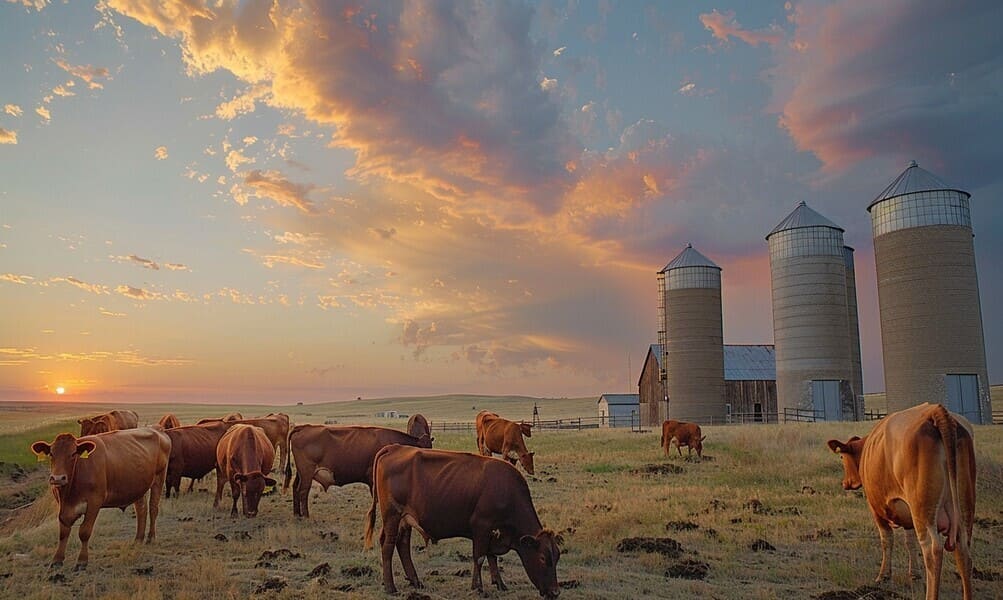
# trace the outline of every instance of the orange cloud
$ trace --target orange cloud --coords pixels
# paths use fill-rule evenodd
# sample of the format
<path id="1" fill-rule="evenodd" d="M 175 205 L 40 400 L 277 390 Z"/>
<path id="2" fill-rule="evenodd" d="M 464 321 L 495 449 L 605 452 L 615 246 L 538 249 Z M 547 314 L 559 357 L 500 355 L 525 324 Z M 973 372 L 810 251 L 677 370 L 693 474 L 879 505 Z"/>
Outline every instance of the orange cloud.
<path id="1" fill-rule="evenodd" d="M 715 9 L 710 13 L 701 14 L 699 18 L 701 22 L 712 34 L 715 38 L 723 42 L 728 42 L 730 38 L 735 38 L 753 46 L 757 46 L 761 43 L 774 46 L 784 40 L 784 35 L 779 29 L 773 28 L 762 30 L 749 30 L 743 29 L 736 19 L 734 11 L 729 10 L 722 13 Z"/>
<path id="2" fill-rule="evenodd" d="M 90 65 L 72 65 L 60 58 L 57 58 L 52 61 L 65 71 L 87 83 L 89 88 L 94 89 L 103 89 L 103 84 L 96 80 L 103 79 L 110 79 L 110 73 L 108 69 L 104 67 L 98 67 Z"/>
<path id="3" fill-rule="evenodd" d="M 49 282 L 56 283 L 62 282 L 67 283 L 90 293 L 99 294 L 109 294 L 108 287 L 100 284 L 90 284 L 73 277 L 53 277 L 48 280 Z"/>
<path id="4" fill-rule="evenodd" d="M 0 144 L 17 144 L 17 132 L 0 127 Z"/>

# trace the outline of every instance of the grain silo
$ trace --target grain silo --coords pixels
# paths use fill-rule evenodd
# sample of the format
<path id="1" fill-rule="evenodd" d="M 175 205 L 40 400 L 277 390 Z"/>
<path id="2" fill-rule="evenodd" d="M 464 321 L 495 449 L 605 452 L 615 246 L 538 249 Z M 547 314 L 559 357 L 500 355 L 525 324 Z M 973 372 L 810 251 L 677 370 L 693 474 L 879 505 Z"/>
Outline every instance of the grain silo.
<path id="1" fill-rule="evenodd" d="M 969 202 L 970 194 L 946 184 L 913 161 L 868 207 L 872 222 L 880 312 L 886 392 L 889 411 L 896 411 L 925 402 L 937 402 L 977 423 L 989 423 L 991 418 L 985 350 Z"/>
<path id="2" fill-rule="evenodd" d="M 855 272 L 854 249 L 848 246 L 844 246 L 844 261 L 846 272 L 846 289 L 850 343 L 851 371 L 850 369 L 851 388 L 855 397 L 855 413 L 854 418 L 858 420 L 862 419 L 864 406 L 863 397 L 862 374 L 862 363 L 860 341 L 858 311 L 855 280 Z"/>
<path id="3" fill-rule="evenodd" d="M 659 335 L 665 371 L 665 387 L 668 397 L 668 418 L 703 423 L 723 422 L 725 418 L 724 389 L 724 363 L 721 288 L 721 268 L 690 246 L 688 246 L 658 274 L 660 326 Z"/>
<path id="4" fill-rule="evenodd" d="M 857 416 L 857 399 L 853 391 L 851 340 L 843 229 L 801 202 L 766 238 L 769 243 L 779 419 L 852 420 Z"/>

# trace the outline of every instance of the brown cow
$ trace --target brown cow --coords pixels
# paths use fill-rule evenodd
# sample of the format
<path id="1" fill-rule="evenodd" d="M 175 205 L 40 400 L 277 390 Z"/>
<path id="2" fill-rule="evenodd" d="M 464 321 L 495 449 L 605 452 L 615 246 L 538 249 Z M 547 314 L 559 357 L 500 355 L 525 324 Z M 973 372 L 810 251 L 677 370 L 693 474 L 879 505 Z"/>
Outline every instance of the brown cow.
<path id="1" fill-rule="evenodd" d="M 172 413 L 168 413 L 163 416 L 158 423 L 164 430 L 180 427 L 181 423 L 179 419 Z"/>
<path id="2" fill-rule="evenodd" d="M 970 552 L 974 519 L 976 469 L 972 426 L 965 418 L 948 411 L 942 404 L 924 404 L 888 415 L 863 439 L 853 437 L 845 443 L 835 440 L 828 440 L 829 448 L 840 455 L 844 469 L 843 489 L 863 489 L 881 539 L 882 559 L 877 582 L 891 577 L 890 555 L 893 544 L 892 527 L 914 530 L 923 554 L 926 574 L 926 599 L 934 600 L 938 597 L 944 548 L 954 553 L 965 600 L 972 599 L 972 562 Z M 940 534 L 946 535 L 942 545 Z"/>
<path id="3" fill-rule="evenodd" d="M 423 435 L 427 436 L 430 443 L 434 441 L 429 423 L 425 417 L 421 413 L 416 413 L 409 418 L 407 426 L 407 433 L 413 437 L 419 438 Z"/>
<path id="4" fill-rule="evenodd" d="M 89 542 L 100 508 L 124 508 L 131 504 L 135 507 L 137 527 L 136 542 L 142 541 L 146 532 L 147 508 L 149 508 L 149 532 L 146 539 L 148 543 L 156 538 L 156 521 L 159 511 L 160 493 L 164 484 L 172 442 L 164 433 L 150 428 L 123 430 L 77 438 L 68 433 L 58 434 L 52 444 L 40 440 L 32 444 L 31 449 L 40 459 L 50 461 L 50 486 L 58 503 L 59 541 L 51 563 L 53 567 L 62 567 L 71 527 L 81 515 L 85 517 L 78 531 L 81 547 L 75 569 L 82 570 L 87 567 Z"/>
<path id="5" fill-rule="evenodd" d="M 671 420 L 667 420 L 663 422 L 662 429 L 661 446 L 663 447 L 665 455 L 668 456 L 670 451 L 671 442 L 675 440 L 675 445 L 680 457 L 681 455 L 681 446 L 685 444 L 688 448 L 688 456 L 692 456 L 692 451 L 696 450 L 698 458 L 702 458 L 702 443 L 707 437 L 702 435 L 701 428 L 697 424 Z"/>
<path id="6" fill-rule="evenodd" d="M 172 446 L 166 479 L 165 497 L 170 497 L 171 489 L 175 489 L 175 496 L 179 495 L 182 477 L 192 478 L 188 489 L 190 493 L 196 480 L 203 477 L 215 468 L 217 459 L 216 452 L 217 444 L 231 424 L 227 422 L 213 421 L 205 424 L 179 427 L 166 430 L 166 434 L 172 439 Z"/>
<path id="7" fill-rule="evenodd" d="M 532 425 L 524 422 L 514 422 L 500 417 L 495 413 L 486 410 L 479 412 L 476 418 L 477 444 L 480 455 L 490 456 L 494 453 L 498 453 L 514 466 L 518 460 L 527 473 L 534 474 L 534 453 L 527 450 L 523 437 L 532 437 Z"/>
<path id="8" fill-rule="evenodd" d="M 377 504 L 380 508 L 383 525 L 380 535 L 384 586 L 387 594 L 397 593 L 391 566 L 395 547 L 409 581 L 416 588 L 422 587 L 412 560 L 410 548 L 411 528 L 416 529 L 426 542 L 455 537 L 471 539 L 473 543 L 472 589 L 482 593 L 481 567 L 486 556 L 493 584 L 500 590 L 507 589 L 500 576 L 496 558 L 512 549 L 517 552 L 531 581 L 543 597 L 556 598 L 560 591 L 555 567 L 560 557 L 560 538 L 551 531 L 543 528 L 534 507 L 526 481 L 516 468 L 504 462 L 469 453 L 413 448 L 394 444 L 381 450 L 374 459 L 374 486 L 373 503 L 367 515 L 365 546 L 371 547 Z"/>
<path id="9" fill-rule="evenodd" d="M 280 452 L 280 457 L 279 467 L 288 463 L 288 456 L 289 452 L 288 439 L 290 432 L 290 420 L 287 414 L 279 413 L 270 413 L 264 417 L 243 419 L 230 419 L 232 415 L 239 415 L 239 413 L 233 413 L 221 419 L 200 419 L 197 424 L 203 424 L 215 421 L 222 421 L 232 424 L 246 424 L 262 428 L 275 449 Z M 282 487 L 282 494 L 288 490 L 288 484 Z"/>
<path id="10" fill-rule="evenodd" d="M 81 426 L 81 436 L 86 436 L 118 430 L 136 428 L 139 422 L 137 413 L 131 410 L 115 410 L 92 417 L 80 419 L 78 422 Z"/>
<path id="11" fill-rule="evenodd" d="M 371 488 L 373 459 L 379 450 L 390 444 L 398 444 L 431 448 L 431 439 L 425 434 L 416 438 L 398 430 L 380 427 L 359 426 L 296 425 L 290 436 L 291 456 L 296 465 L 296 474 L 293 484 L 293 509 L 296 516 L 309 517 L 308 498 L 312 482 L 317 481 L 325 491 L 332 485 L 342 486 L 354 483 L 363 483 Z M 292 473 L 291 465 L 286 463 L 284 486 L 288 486 Z"/>
<path id="12" fill-rule="evenodd" d="M 237 516 L 237 499 L 242 498 L 242 511 L 245 517 L 251 518 L 256 516 L 261 496 L 271 487 L 276 486 L 276 481 L 268 476 L 274 462 L 274 448 L 262 428 L 246 424 L 235 424 L 229 428 L 219 441 L 216 450 L 216 464 L 217 487 L 213 508 L 218 508 L 221 499 L 224 482 L 229 482 L 233 501 L 230 516 Z"/>

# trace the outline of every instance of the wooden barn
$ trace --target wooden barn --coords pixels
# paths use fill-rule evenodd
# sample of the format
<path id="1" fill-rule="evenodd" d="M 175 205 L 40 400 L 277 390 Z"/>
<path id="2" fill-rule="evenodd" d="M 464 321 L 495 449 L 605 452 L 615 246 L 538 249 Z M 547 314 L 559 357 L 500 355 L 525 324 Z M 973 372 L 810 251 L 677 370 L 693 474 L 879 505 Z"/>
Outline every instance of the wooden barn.
<path id="1" fill-rule="evenodd" d="M 597 403 L 601 427 L 619 427 L 630 428 L 639 424 L 639 399 L 638 394 L 613 394 L 608 393 L 601 395 Z"/>
<path id="2" fill-rule="evenodd" d="M 777 395 L 775 349 L 773 345 L 724 345 L 725 404 L 729 422 L 741 423 L 777 422 Z"/>
<path id="3" fill-rule="evenodd" d="M 775 356 L 774 345 L 726 345 L 724 347 L 724 399 L 728 422 L 777 422 L 777 398 Z M 649 348 L 638 383 L 639 410 L 642 427 L 659 427 L 667 417 L 669 399 L 660 373 L 663 368 L 661 346 L 653 343 Z"/>

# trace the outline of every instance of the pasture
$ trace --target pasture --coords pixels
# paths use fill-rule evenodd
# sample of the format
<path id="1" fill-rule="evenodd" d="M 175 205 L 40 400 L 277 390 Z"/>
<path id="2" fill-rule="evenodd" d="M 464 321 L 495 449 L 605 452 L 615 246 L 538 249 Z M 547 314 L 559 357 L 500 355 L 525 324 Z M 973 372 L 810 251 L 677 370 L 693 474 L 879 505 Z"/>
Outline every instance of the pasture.
<path id="1" fill-rule="evenodd" d="M 897 531 L 892 582 L 869 590 L 881 560 L 878 536 L 861 493 L 841 490 L 841 463 L 824 445 L 827 439 L 867 433 L 874 423 L 705 426 L 704 461 L 662 455 L 658 431 L 639 433 L 609 430 L 536 432 L 526 443 L 536 454 L 536 476 L 527 479 L 543 524 L 563 534 L 565 543 L 557 574 L 565 586 L 562 598 L 881 598 L 923 598 L 924 581 L 907 579 L 904 535 Z M 378 551 L 363 552 L 364 517 L 371 500 L 364 485 L 312 491 L 310 520 L 294 519 L 290 495 L 273 494 L 263 498 L 257 519 L 231 518 L 228 510 L 212 510 L 213 475 L 206 478 L 192 494 L 162 501 L 155 544 L 133 545 L 135 526 L 132 510 L 103 509 L 95 527 L 88 571 L 71 571 L 79 545 L 75 527 L 68 546 L 67 566 L 55 573 L 47 568 L 56 540 L 55 504 L 43 483 L 48 471 L 28 463 L 26 471 L 0 471 L 0 500 L 38 498 L 25 507 L 5 511 L 0 529 L 0 588 L 5 598 L 66 598 L 383 598 Z M 973 552 L 976 598 L 1003 598 L 1003 426 L 977 426 L 978 494 Z M 403 598 L 470 598 L 470 541 L 445 539 L 423 551 L 415 535 L 415 562 L 426 589 L 410 591 L 398 563 L 394 564 Z M 8 458 L 35 439 L 51 439 L 53 427 L 78 432 L 72 417 L 99 411 L 90 405 L 70 415 L 63 408 L 0 422 L 0 452 Z M 500 592 L 484 583 L 489 598 L 537 598 L 514 552 L 500 559 L 509 592 Z M 476 451 L 472 433 L 435 433 L 436 448 Z M 320 422 L 333 415 L 315 406 L 280 407 L 297 422 Z M 171 407 L 187 425 L 196 416 L 220 415 L 234 407 L 177 407 Z M 961 598 L 952 560 L 946 557 L 941 598 Z M 486 401 L 476 405 L 517 419 L 529 416 Z M 156 421 L 165 407 L 139 407 L 141 422 Z M 245 416 L 267 412 L 276 407 L 240 407 Z M 356 403 L 347 403 L 343 415 L 362 414 Z M 417 400 L 411 409 L 396 401 L 393 409 L 423 411 Z M 437 418 L 461 419 L 454 409 Z"/>

